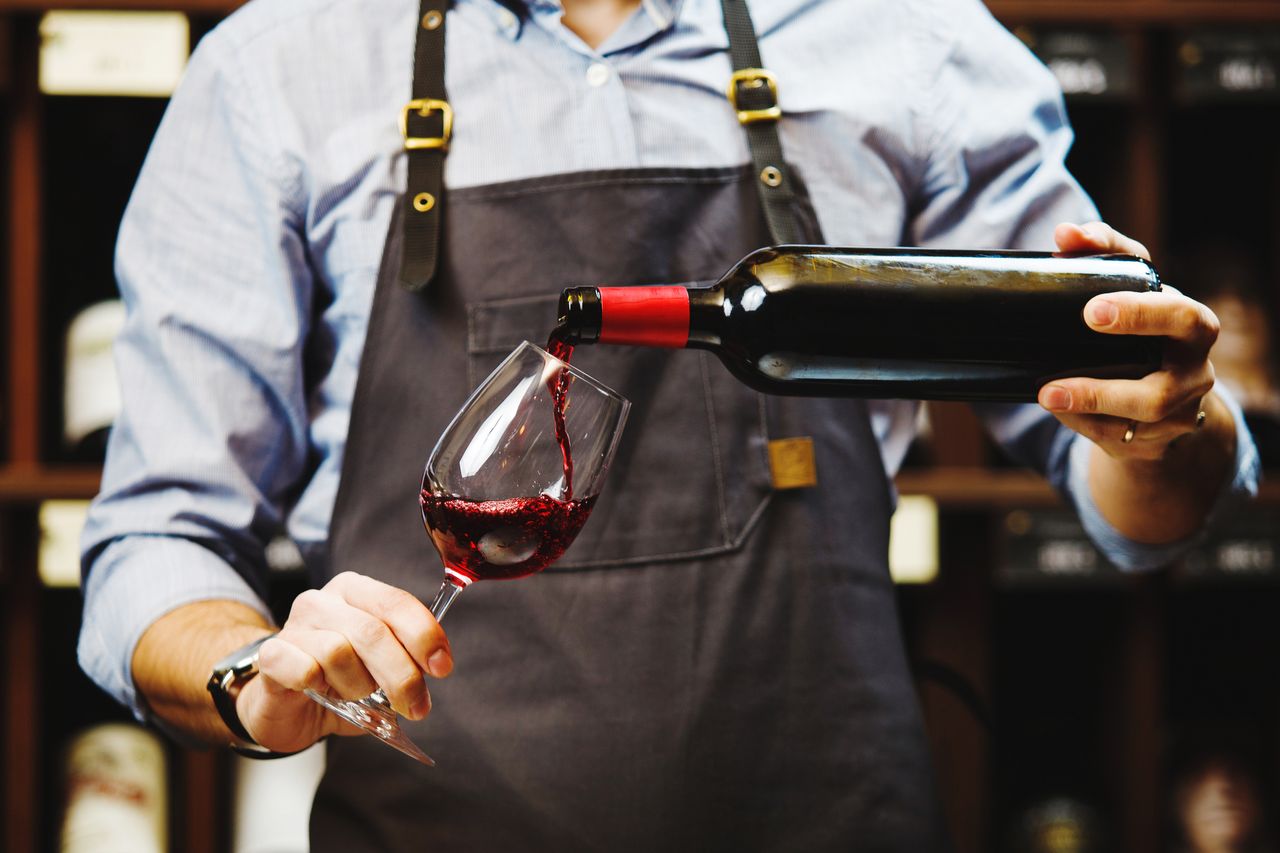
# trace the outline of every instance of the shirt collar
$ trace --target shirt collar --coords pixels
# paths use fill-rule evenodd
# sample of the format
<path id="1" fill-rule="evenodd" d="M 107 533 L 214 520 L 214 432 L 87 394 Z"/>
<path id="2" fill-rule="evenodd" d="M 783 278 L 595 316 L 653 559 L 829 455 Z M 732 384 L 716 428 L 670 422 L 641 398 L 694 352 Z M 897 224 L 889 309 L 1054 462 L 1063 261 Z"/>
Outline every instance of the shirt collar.
<path id="1" fill-rule="evenodd" d="M 643 9 L 650 17 L 656 26 L 663 29 L 671 25 L 678 13 L 682 0 L 642 0 L 641 4 Z M 551 12 L 563 12 L 562 0 L 523 0 L 530 9 L 539 9 Z"/>
<path id="2" fill-rule="evenodd" d="M 563 14 L 562 0 L 484 0 L 481 5 L 485 6 L 489 15 L 494 21 L 499 31 L 512 40 L 519 38 L 525 19 L 533 13 L 557 17 Z M 670 27 L 680 13 L 684 0 L 641 0 L 641 9 L 656 30 L 661 31 Z"/>
<path id="3" fill-rule="evenodd" d="M 645 11 L 659 29 L 665 29 L 673 24 L 680 11 L 682 0 L 642 0 L 642 5 Z"/>
<path id="4" fill-rule="evenodd" d="M 514 41 L 520 35 L 524 20 L 530 14 L 529 5 L 523 0 L 481 0 L 476 5 L 482 8 L 487 15 L 493 20 L 498 30 L 507 38 Z"/>

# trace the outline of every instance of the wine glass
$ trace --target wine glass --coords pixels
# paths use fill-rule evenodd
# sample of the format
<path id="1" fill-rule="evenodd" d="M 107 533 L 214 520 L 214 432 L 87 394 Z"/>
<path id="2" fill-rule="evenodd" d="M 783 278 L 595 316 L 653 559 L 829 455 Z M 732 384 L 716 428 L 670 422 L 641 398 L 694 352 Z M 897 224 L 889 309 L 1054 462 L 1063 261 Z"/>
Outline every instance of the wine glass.
<path id="1" fill-rule="evenodd" d="M 559 558 L 581 530 L 595 503 L 627 417 L 629 402 L 591 377 L 527 341 L 515 349 L 472 394 L 439 439 L 427 462 L 419 496 L 424 524 L 444 564 L 445 577 L 429 609 L 439 621 L 460 592 L 475 581 L 522 578 L 540 571 Z M 430 766 L 435 763 L 402 732 L 396 715 L 382 689 L 356 702 L 307 690 L 308 696 L 396 749 Z"/>

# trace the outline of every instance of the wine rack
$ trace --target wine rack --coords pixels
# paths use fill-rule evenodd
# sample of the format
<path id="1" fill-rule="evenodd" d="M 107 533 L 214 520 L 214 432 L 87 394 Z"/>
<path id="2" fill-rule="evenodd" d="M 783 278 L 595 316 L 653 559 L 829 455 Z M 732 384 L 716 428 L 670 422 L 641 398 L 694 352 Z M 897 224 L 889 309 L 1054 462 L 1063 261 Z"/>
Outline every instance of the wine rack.
<path id="1" fill-rule="evenodd" d="M 1204 690 L 1232 691 L 1262 730 L 1271 763 L 1280 770 L 1280 728 L 1276 723 L 1276 632 L 1265 620 L 1280 602 L 1280 582 L 1264 576 L 1238 583 L 1211 569 L 1197 576 L 1173 571 L 1096 583 L 1080 578 L 1043 586 L 1009 583 L 1009 530 L 1042 523 L 1061 506 L 1047 484 L 1000 461 L 967 408 L 943 404 L 932 408 L 934 440 L 927 465 L 912 467 L 897 479 L 901 493 L 933 496 L 940 510 L 941 571 L 932 583 L 900 590 L 906 640 L 921 673 L 920 690 L 955 846 L 964 853 L 1004 850 L 1027 794 L 1039 789 L 1073 791 L 1092 801 L 1113 849 L 1151 853 L 1165 846 L 1168 753 L 1178 731 L 1205 713 Z M 237 5 L 233 0 L 66 0 L 0 0 L 0 151 L 7 160 L 0 186 L 7 203 L 0 208 L 0 484 L 0 651 L 7 680 L 0 710 L 0 848 L 16 852 L 53 850 L 61 801 L 56 770 L 60 749 L 78 726 L 123 716 L 73 667 L 74 634 L 80 605 L 73 591 L 44 589 L 36 578 L 37 508 L 44 499 L 92 497 L 99 482 L 96 467 L 67 463 L 58 450 L 61 336 L 66 318 L 103 291 L 66 292 L 49 281 L 65 250 L 51 243 L 49 223 L 75 222 L 87 245 L 109 243 L 118 223 L 119 201 L 51 189 L 50 168 L 81 142 L 69 138 L 37 87 L 38 22 L 51 8 L 177 10 L 193 16 L 193 39 Z M 1280 33 L 1280 0 L 988 0 L 994 14 L 1058 68 L 1078 137 L 1070 164 L 1113 225 L 1147 244 L 1162 271 L 1207 237 L 1233 238 L 1259 272 L 1275 340 L 1279 340 L 1280 156 L 1272 126 L 1280 98 L 1268 85 L 1269 39 Z M 172 748 L 172 849 L 212 853 L 226 848 L 226 767 L 219 755 Z M 1222 35 L 1246 37 L 1234 67 L 1206 74 L 1204 63 L 1221 62 Z M 121 137 L 126 172 L 136 168 L 150 133 Z M 143 127 L 154 118 L 147 107 L 120 102 L 119 116 Z M 1266 483 L 1255 510 L 1277 512 L 1280 484 Z M 1080 547 L 1067 538 L 1056 553 L 1059 566 L 1070 566 Z M 1244 546 L 1205 559 L 1231 559 L 1248 566 L 1252 552 Z"/>

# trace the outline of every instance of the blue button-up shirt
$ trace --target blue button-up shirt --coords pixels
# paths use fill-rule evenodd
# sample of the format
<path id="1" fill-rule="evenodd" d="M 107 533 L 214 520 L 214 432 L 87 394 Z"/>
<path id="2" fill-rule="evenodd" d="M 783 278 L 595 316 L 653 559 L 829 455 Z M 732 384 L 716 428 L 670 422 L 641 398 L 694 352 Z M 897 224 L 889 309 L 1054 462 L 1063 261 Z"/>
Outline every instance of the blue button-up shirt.
<path id="1" fill-rule="evenodd" d="M 406 171 L 396 119 L 409 95 L 417 0 L 257 0 L 236 13 L 200 43 L 154 141 L 120 231 L 116 269 L 129 317 L 115 350 L 124 406 L 113 433 L 102 487 L 85 532 L 86 607 L 80 647 L 82 666 L 107 690 L 140 713 L 129 666 L 138 637 L 156 618 L 183 604 L 209 598 L 235 599 L 260 609 L 263 542 L 283 526 L 305 551 L 326 538 L 340 471 L 353 393 L 382 246 Z M 826 240 L 837 245 L 1051 249 L 1054 223 L 1095 218 L 1092 205 L 1062 165 L 1072 138 L 1053 77 L 974 0 L 758 0 L 751 5 L 765 64 L 779 79 L 783 147 L 807 182 Z M 495 0 L 456 0 L 447 20 L 447 87 L 456 118 L 444 179 L 455 188 L 547 174 L 633 167 L 717 167 L 748 162 L 745 136 L 724 95 L 731 70 L 719 0 L 649 0 L 596 50 L 562 25 L 558 0 L 503 5 Z M 1087 528 L 1113 561 L 1132 568 L 1163 563 L 1175 552 L 1125 541 L 1098 516 L 1084 483 L 1088 444 L 1036 407 L 984 406 L 979 409 L 998 440 L 1018 458 L 1042 470 L 1079 508 Z M 895 400 L 871 405 L 886 470 L 896 471 L 915 432 L 917 404 Z M 1242 430 L 1232 494 L 1252 490 L 1257 466 L 1252 443 Z M 431 394 L 430 377 L 406 393 Z"/>

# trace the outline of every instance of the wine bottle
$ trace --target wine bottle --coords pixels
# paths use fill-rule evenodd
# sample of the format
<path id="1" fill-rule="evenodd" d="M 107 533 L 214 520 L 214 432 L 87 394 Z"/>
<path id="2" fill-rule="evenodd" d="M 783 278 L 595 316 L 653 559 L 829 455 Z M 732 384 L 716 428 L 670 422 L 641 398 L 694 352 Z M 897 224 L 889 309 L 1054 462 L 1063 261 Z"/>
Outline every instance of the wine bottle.
<path id="1" fill-rule="evenodd" d="M 132 724 L 107 723 L 94 726 L 75 737 L 68 747 L 66 762 L 67 803 L 61 829 L 59 849 L 64 853 L 160 853 L 168 848 L 168 815 L 165 751 L 160 739 L 152 732 Z"/>
<path id="2" fill-rule="evenodd" d="M 1083 307 L 1094 295 L 1118 291 L 1159 291 L 1161 282 L 1149 262 L 1129 255 L 1063 257 L 1035 252 L 968 252 L 909 249 L 849 249 L 815 246 L 780 246 L 753 251 L 713 286 L 570 287 L 561 294 L 558 325 L 552 337 L 565 343 L 697 348 L 713 351 L 741 382 L 771 394 L 950 400 L 1030 401 L 1048 380 L 1065 377 L 1138 378 L 1160 367 L 1162 338 L 1104 334 L 1089 329 L 1082 316 Z"/>

